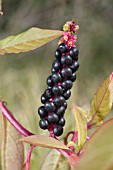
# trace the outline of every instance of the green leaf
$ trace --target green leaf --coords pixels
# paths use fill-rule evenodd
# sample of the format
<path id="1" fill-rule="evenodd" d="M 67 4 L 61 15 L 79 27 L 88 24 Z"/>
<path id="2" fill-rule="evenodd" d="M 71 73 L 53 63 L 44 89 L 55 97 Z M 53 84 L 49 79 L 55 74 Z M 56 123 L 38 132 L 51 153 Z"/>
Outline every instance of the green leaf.
<path id="1" fill-rule="evenodd" d="M 76 123 L 76 127 L 78 131 L 78 148 L 81 149 L 81 147 L 82 147 L 86 140 L 87 135 L 87 131 L 86 118 L 85 120 L 84 116 L 79 109 L 80 108 L 77 108 L 74 104 L 73 106 L 73 110 Z"/>
<path id="2" fill-rule="evenodd" d="M 110 170 L 111 165 L 113 169 L 113 119 L 111 119 L 107 121 L 102 125 L 98 128 L 92 136 L 90 140 L 85 144 L 83 148 L 81 157 L 78 163 L 77 167 L 75 167 L 75 170 L 106 170 Z"/>
<path id="3" fill-rule="evenodd" d="M 112 107 L 113 99 L 113 72 L 103 83 L 99 88 L 96 93 L 93 100 L 91 108 L 89 115 L 90 115 L 91 119 L 88 124 L 90 126 L 92 126 L 98 124 L 98 122 L 99 122 L 105 118 L 106 116 L 110 111 Z"/>
<path id="4" fill-rule="evenodd" d="M 22 170 L 24 158 L 24 148 L 23 143 L 19 142 L 19 139 L 21 136 L 19 132 L 15 130 L 15 129 L 12 125 L 8 123 L 7 127 L 6 128 L 5 119 L 4 122 L 4 138 L 2 148 L 2 170 Z"/>
<path id="5" fill-rule="evenodd" d="M 49 170 L 56 170 L 57 167 L 60 159 L 61 157 L 61 156 L 60 152 L 56 151 L 58 150 L 52 149 L 49 153 L 45 159 L 45 160 L 41 168 L 41 170 L 46 170 L 44 169 Z"/>
<path id="6" fill-rule="evenodd" d="M 32 136 L 25 137 L 21 139 L 20 140 L 20 141 L 24 142 L 37 146 L 48 148 L 53 148 L 66 150 L 70 151 L 70 149 L 65 145 L 61 142 L 51 137 L 46 136 L 42 135 L 30 135 Z"/>
<path id="7" fill-rule="evenodd" d="M 25 52 L 36 49 L 37 48 L 41 46 L 58 37 L 61 36 L 62 32 L 63 31 L 55 30 L 51 30 L 41 29 L 33 27 L 34 28 L 32 28 L 28 30 L 27 31 L 15 36 L 10 36 L 0 41 L 0 54 L 11 53 L 16 53 Z"/>

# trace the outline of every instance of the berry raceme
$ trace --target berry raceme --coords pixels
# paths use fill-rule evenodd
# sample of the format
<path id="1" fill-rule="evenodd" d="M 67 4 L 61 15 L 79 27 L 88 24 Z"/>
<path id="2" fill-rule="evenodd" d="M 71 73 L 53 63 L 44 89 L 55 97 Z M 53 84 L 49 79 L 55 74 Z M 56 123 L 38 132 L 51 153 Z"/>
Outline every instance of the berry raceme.
<path id="1" fill-rule="evenodd" d="M 73 83 L 76 79 L 76 72 L 79 68 L 78 57 L 79 52 L 75 45 L 76 39 L 77 38 L 75 34 L 78 28 L 78 25 L 74 25 L 73 21 L 68 21 L 70 22 L 65 23 L 69 25 L 68 30 L 66 29 L 65 31 L 65 24 L 64 26 L 64 30 L 63 35 L 60 41 L 59 40 L 59 45 L 55 52 L 55 59 L 52 64 L 51 75 L 48 77 L 46 82 L 48 86 L 44 93 L 43 93 L 41 97 L 41 101 L 44 105 L 40 107 L 39 106 L 38 113 L 41 119 L 39 122 L 40 129 L 41 128 L 45 130 L 46 129 L 53 131 L 54 136 L 58 136 L 62 135 L 63 131 L 63 127 L 65 124 L 64 114 L 67 107 L 67 103 L 66 100 L 70 99 L 71 93 L 71 89 L 73 85 Z"/>

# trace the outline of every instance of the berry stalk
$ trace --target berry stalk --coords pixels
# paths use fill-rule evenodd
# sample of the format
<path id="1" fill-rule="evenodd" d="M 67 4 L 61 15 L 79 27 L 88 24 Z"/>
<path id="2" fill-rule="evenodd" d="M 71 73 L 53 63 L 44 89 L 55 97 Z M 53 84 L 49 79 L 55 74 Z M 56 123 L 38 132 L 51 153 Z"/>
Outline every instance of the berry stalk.
<path id="1" fill-rule="evenodd" d="M 75 80 L 76 80 L 76 71 L 78 70 L 79 66 L 78 57 L 79 51 L 75 45 L 76 44 L 76 40 L 77 38 L 76 33 L 79 28 L 80 27 L 73 22 L 74 21 L 68 21 L 63 27 L 63 31 L 62 37 L 58 43 L 58 47 L 55 52 L 55 59 L 52 64 L 51 75 L 48 77 L 46 82 L 48 86 L 44 93 L 42 94 L 41 99 L 43 106 L 39 106 L 38 113 L 40 117 L 39 125 L 43 130 L 48 129 L 51 133 L 52 131 L 55 136 L 60 136 L 63 132 L 63 128 L 65 124 L 64 114 L 66 110 L 67 106 L 67 102 L 65 101 L 70 98 L 71 94 L 71 89 Z"/>

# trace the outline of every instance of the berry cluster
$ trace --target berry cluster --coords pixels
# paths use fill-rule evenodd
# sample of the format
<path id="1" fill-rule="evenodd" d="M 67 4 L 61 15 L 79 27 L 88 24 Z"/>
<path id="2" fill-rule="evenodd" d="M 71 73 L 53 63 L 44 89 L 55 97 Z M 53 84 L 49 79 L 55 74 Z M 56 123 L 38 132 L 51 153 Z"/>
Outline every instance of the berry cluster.
<path id="1" fill-rule="evenodd" d="M 39 124 L 40 128 L 45 129 L 43 130 L 47 129 L 53 132 L 55 136 L 60 136 L 63 132 L 63 127 L 65 124 L 64 114 L 67 107 L 67 103 L 66 100 L 68 100 L 71 95 L 71 89 L 73 85 L 73 83 L 76 79 L 76 72 L 78 69 L 79 68 L 78 57 L 79 52 L 75 45 L 70 46 L 68 45 L 69 41 L 68 39 L 67 42 L 64 40 L 62 38 L 63 42 L 61 43 L 60 43 L 56 51 L 55 52 L 55 59 L 52 64 L 51 75 L 47 78 L 47 82 L 46 80 L 48 86 L 44 93 L 43 93 L 41 97 L 41 101 L 44 105 L 40 107 L 39 106 L 38 113 L 39 115 L 41 119 L 40 118 Z M 74 42 L 75 38 L 73 36 L 73 40 L 71 36 L 71 38 Z M 68 33 L 69 37 L 71 35 L 72 37 L 72 34 L 69 35 L 69 30 Z M 63 34 L 64 39 L 65 39 L 65 34 Z"/>

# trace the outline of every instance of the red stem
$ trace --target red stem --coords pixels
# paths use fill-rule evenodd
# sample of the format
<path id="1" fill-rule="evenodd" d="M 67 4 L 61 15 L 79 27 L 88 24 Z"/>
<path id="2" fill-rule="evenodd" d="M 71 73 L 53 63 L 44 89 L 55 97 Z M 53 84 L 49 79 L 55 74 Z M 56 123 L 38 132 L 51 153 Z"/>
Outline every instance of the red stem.
<path id="1" fill-rule="evenodd" d="M 27 136 L 34 135 L 34 134 L 25 129 L 14 117 L 12 114 L 3 103 L 0 99 L 0 108 L 2 111 L 2 112 L 9 122 L 13 125 L 15 129 L 21 133 L 22 135 L 26 137 Z"/>

